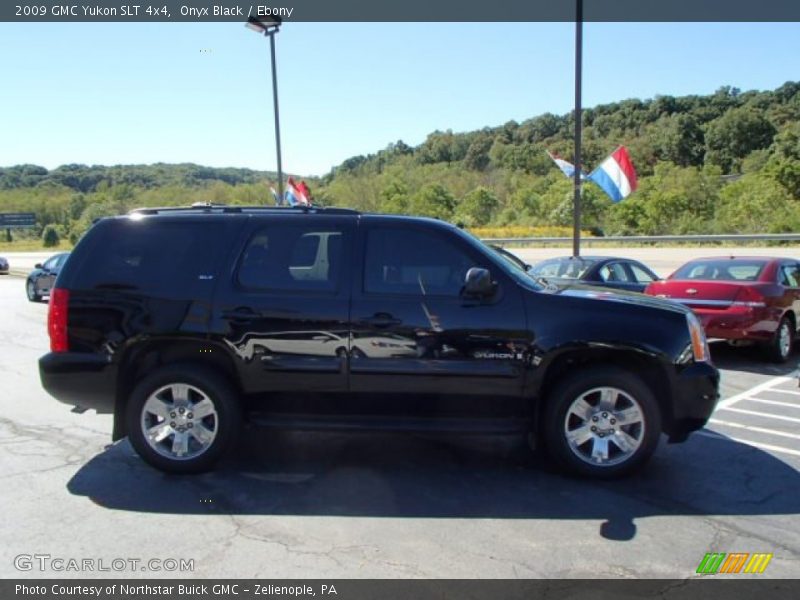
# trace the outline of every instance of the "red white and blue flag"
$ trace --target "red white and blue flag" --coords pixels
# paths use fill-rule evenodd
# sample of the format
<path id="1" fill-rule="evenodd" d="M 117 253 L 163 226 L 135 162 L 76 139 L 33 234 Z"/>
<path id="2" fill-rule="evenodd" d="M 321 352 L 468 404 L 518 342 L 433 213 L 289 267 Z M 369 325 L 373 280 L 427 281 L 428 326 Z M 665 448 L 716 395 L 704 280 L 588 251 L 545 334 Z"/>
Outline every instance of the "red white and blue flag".
<path id="1" fill-rule="evenodd" d="M 627 150 L 624 146 L 620 146 L 603 161 L 587 178 L 597 184 L 615 203 L 625 198 L 637 189 L 637 180 L 636 173 Z"/>
<path id="2" fill-rule="evenodd" d="M 287 183 L 287 188 L 285 192 L 285 200 L 290 206 L 303 205 L 309 205 L 309 202 L 306 196 L 298 187 L 292 177 L 289 177 Z"/>
<path id="3" fill-rule="evenodd" d="M 573 164 L 547 151 L 548 156 L 551 158 L 558 167 L 564 174 L 566 176 L 570 178 L 574 176 L 575 168 Z M 581 178 L 585 178 L 585 175 L 581 174 Z"/>

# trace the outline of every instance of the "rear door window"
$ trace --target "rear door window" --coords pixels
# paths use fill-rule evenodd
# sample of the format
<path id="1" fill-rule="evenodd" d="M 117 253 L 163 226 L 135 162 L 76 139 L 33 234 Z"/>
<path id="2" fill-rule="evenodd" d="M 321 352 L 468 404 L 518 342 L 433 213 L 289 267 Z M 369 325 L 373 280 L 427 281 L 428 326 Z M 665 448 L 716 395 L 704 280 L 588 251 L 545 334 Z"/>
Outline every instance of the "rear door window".
<path id="1" fill-rule="evenodd" d="M 600 268 L 598 273 L 603 282 L 628 282 L 629 278 L 628 274 L 622 264 L 618 262 L 607 264 Z"/>
<path id="2" fill-rule="evenodd" d="M 240 259 L 237 278 L 239 284 L 247 289 L 285 291 L 334 292 L 338 287 L 341 277 L 344 231 L 336 225 L 314 224 L 290 224 L 276 222 L 258 230 L 252 235 Z"/>

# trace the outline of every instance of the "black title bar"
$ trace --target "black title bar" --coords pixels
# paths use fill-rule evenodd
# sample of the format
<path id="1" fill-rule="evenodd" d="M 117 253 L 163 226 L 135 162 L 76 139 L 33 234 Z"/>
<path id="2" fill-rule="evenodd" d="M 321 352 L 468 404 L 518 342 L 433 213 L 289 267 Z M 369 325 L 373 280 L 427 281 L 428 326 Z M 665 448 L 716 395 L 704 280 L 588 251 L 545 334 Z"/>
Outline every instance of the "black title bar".
<path id="1" fill-rule="evenodd" d="M 277 16 L 287 22 L 543 22 L 575 21 L 576 0 L 411 0 L 395 1 L 373 0 L 221 0 L 215 1 L 133 0 L 129 2 L 101 0 L 80 3 L 50 0 L 30 1 L 13 0 L 0 3 L 0 22 L 243 22 L 249 17 L 264 17 Z M 649 22 L 800 21 L 800 0 L 583 0 L 583 20 L 587 22 Z"/>

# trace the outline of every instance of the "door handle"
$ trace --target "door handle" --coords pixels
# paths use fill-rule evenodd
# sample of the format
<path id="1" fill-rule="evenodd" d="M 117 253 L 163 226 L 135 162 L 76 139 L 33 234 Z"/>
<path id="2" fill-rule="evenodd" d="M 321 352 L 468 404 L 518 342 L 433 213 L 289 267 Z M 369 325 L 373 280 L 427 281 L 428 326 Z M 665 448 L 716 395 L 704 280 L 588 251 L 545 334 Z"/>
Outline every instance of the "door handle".
<path id="1" fill-rule="evenodd" d="M 374 315 L 360 319 L 361 322 L 367 325 L 378 328 L 385 328 L 402 324 L 402 320 L 395 318 L 390 314 L 386 313 L 376 313 Z"/>

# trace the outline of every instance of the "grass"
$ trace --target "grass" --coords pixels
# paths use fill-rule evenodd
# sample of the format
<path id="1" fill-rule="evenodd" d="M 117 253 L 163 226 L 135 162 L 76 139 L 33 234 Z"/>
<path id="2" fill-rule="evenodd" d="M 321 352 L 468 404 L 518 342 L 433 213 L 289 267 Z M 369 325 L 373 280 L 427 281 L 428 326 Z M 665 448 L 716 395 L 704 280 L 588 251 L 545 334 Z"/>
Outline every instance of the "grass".
<path id="1" fill-rule="evenodd" d="M 15 240 L 9 243 L 3 238 L 0 242 L 0 254 L 4 253 L 21 252 L 50 252 L 54 253 L 68 251 L 72 250 L 73 246 L 66 240 L 62 241 L 58 246 L 52 247 L 44 247 L 41 240 L 35 239 L 31 239 Z"/>

